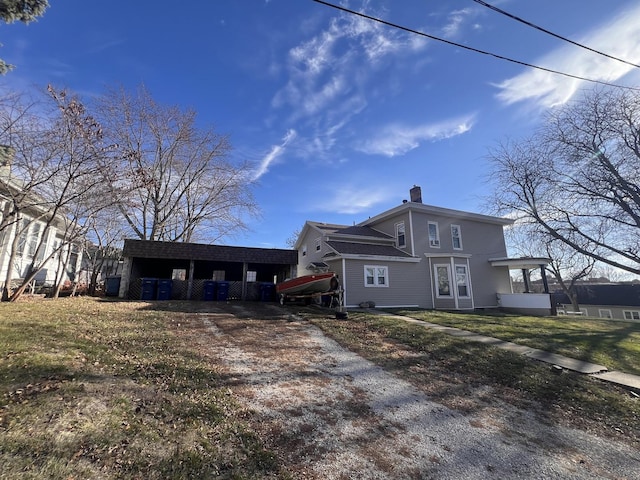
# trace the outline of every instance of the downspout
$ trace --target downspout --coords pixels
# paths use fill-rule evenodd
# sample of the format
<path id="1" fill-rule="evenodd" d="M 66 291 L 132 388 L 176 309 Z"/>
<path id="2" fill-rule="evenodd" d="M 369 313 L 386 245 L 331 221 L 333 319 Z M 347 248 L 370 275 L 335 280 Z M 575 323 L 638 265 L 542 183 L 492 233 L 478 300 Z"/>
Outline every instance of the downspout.
<path id="1" fill-rule="evenodd" d="M 466 260 L 467 265 L 468 285 L 470 295 L 472 304 L 471 303 L 472 309 L 476 310 L 475 309 L 475 301 L 473 293 L 473 289 L 472 287 L 473 283 L 471 277 L 471 272 L 469 258 L 468 256 Z"/>
<path id="2" fill-rule="evenodd" d="M 435 299 L 434 289 L 435 287 L 434 278 L 433 274 L 434 274 L 432 266 L 432 260 L 430 256 L 428 260 L 429 264 L 429 275 L 431 287 L 430 289 L 431 291 L 432 308 L 436 310 Z"/>
<path id="3" fill-rule="evenodd" d="M 455 264 L 455 258 L 452 256 L 450 260 L 451 268 L 451 288 L 453 291 L 454 300 L 455 304 L 455 309 L 458 310 L 459 308 L 459 302 L 457 284 Z"/>
<path id="4" fill-rule="evenodd" d="M 346 263 L 344 258 L 342 258 L 342 279 L 341 281 L 343 293 L 343 305 L 345 308 L 348 304 L 347 299 L 346 276 Z"/>
<path id="5" fill-rule="evenodd" d="M 415 257 L 415 249 L 414 236 L 413 227 L 412 216 L 412 212 L 413 211 L 409 210 L 409 226 L 411 234 L 411 255 Z"/>

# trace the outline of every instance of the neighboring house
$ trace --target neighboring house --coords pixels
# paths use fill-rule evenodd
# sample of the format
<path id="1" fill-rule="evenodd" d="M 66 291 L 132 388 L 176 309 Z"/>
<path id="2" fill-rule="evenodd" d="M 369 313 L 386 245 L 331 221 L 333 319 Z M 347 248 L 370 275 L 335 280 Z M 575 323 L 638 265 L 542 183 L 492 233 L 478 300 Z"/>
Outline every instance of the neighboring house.
<path id="1" fill-rule="evenodd" d="M 420 186 L 411 189 L 411 200 L 354 226 L 334 225 L 308 221 L 303 228 L 295 245 L 298 252 L 298 276 L 324 269 L 337 273 L 344 291 L 344 303 L 346 307 L 354 307 L 369 301 L 380 307 L 413 307 L 448 310 L 492 309 L 497 308 L 537 314 L 551 314 L 549 294 L 512 294 L 509 270 L 517 268 L 526 271 L 538 267 L 543 274 L 548 260 L 538 258 L 508 259 L 503 228 L 514 223 L 507 219 L 422 204 Z"/>
<path id="2" fill-rule="evenodd" d="M 11 271 L 12 287 L 19 286 L 28 273 L 28 269 L 34 259 L 39 264 L 47 260 L 35 279 L 36 285 L 53 285 L 56 278 L 60 278 L 62 283 L 66 281 L 75 281 L 78 275 L 82 258 L 82 252 L 78 243 L 69 241 L 65 236 L 65 232 L 69 230 L 69 220 L 60 214 L 52 219 L 52 215 L 36 201 L 34 200 L 22 209 L 19 221 L 12 221 L 0 231 L 0 288 L 4 287 L 7 272 Z M 20 181 L 10 175 L 10 157 L 0 154 L 0 221 L 5 218 L 11 210 L 14 200 L 20 193 L 21 186 Z M 9 265 L 13 241 L 17 235 L 18 239 L 13 265 Z M 64 259 L 68 254 L 70 258 L 66 269 L 62 272 L 60 258 Z M 55 250 L 56 252 L 51 259 L 46 260 Z"/>
<path id="3" fill-rule="evenodd" d="M 633 321 L 640 321 L 640 284 L 586 284 L 576 286 L 577 299 L 580 310 L 580 314 L 585 316 Z M 558 314 L 572 314 L 571 302 L 565 293 L 558 291 L 553 294 L 553 299 L 557 307 Z"/>

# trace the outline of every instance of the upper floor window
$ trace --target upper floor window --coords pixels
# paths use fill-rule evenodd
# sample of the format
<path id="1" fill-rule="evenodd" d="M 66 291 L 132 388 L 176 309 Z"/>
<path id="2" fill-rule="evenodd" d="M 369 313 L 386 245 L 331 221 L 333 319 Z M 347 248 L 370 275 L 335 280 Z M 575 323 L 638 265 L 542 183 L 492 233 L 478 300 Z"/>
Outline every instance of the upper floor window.
<path id="1" fill-rule="evenodd" d="M 625 319 L 628 320 L 640 320 L 640 311 L 624 310 L 623 313 Z"/>
<path id="2" fill-rule="evenodd" d="M 316 251 L 320 251 L 321 249 L 321 238 L 317 238 L 315 241 L 315 249 Z"/>
<path id="3" fill-rule="evenodd" d="M 451 229 L 452 241 L 453 249 L 458 250 L 462 250 L 462 246 L 461 229 L 459 225 L 451 225 Z"/>
<path id="4" fill-rule="evenodd" d="M 438 224 L 435 222 L 428 221 L 428 226 L 429 244 L 431 247 L 440 248 L 440 242 Z"/>
<path id="5" fill-rule="evenodd" d="M 396 242 L 398 247 L 401 248 L 406 247 L 405 225 L 404 222 L 402 222 L 395 225 L 396 235 Z"/>
<path id="6" fill-rule="evenodd" d="M 368 265 L 364 267 L 364 275 L 365 287 L 388 287 L 388 267 L 384 266 L 374 266 Z"/>
<path id="7" fill-rule="evenodd" d="M 307 254 L 307 246 L 305 243 L 302 247 L 302 256 L 306 256 Z"/>

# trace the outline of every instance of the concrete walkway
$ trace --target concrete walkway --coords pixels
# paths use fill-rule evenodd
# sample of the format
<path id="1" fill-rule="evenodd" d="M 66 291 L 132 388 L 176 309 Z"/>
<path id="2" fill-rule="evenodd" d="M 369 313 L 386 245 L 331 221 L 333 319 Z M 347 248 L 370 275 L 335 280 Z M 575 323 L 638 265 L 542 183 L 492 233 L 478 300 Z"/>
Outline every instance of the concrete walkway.
<path id="1" fill-rule="evenodd" d="M 589 375 L 600 380 L 618 385 L 640 394 L 640 376 L 614 371 L 609 371 L 607 367 L 524 346 L 510 342 L 468 331 L 423 321 L 409 317 L 391 314 L 385 312 L 367 309 L 363 309 L 358 311 L 369 313 L 374 313 L 403 320 L 407 322 L 433 329 L 463 339 L 482 343 L 507 350 L 565 369 Z"/>

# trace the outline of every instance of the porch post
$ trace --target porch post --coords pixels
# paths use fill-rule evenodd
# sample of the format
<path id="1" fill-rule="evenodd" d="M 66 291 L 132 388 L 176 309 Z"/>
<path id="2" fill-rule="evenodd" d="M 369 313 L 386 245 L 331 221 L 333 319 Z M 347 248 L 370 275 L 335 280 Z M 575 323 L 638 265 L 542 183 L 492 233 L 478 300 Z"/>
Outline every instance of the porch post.
<path id="1" fill-rule="evenodd" d="M 524 293 L 530 293 L 529 279 L 528 270 L 524 268 L 523 267 L 522 272 L 524 285 L 524 289 L 525 289 Z"/>
<path id="2" fill-rule="evenodd" d="M 248 266 L 247 262 L 243 262 L 242 286 L 241 299 L 242 301 L 246 301 L 247 291 L 247 276 Z"/>
<path id="3" fill-rule="evenodd" d="M 191 300 L 193 287 L 194 267 L 194 260 L 190 260 L 189 269 L 189 273 L 187 287 L 187 295 L 186 293 L 187 300 Z"/>
<path id="4" fill-rule="evenodd" d="M 550 294 L 549 289 L 548 281 L 546 275 L 546 271 L 545 266 L 546 265 L 542 264 L 540 265 L 542 280 L 543 281 L 544 293 Z"/>

